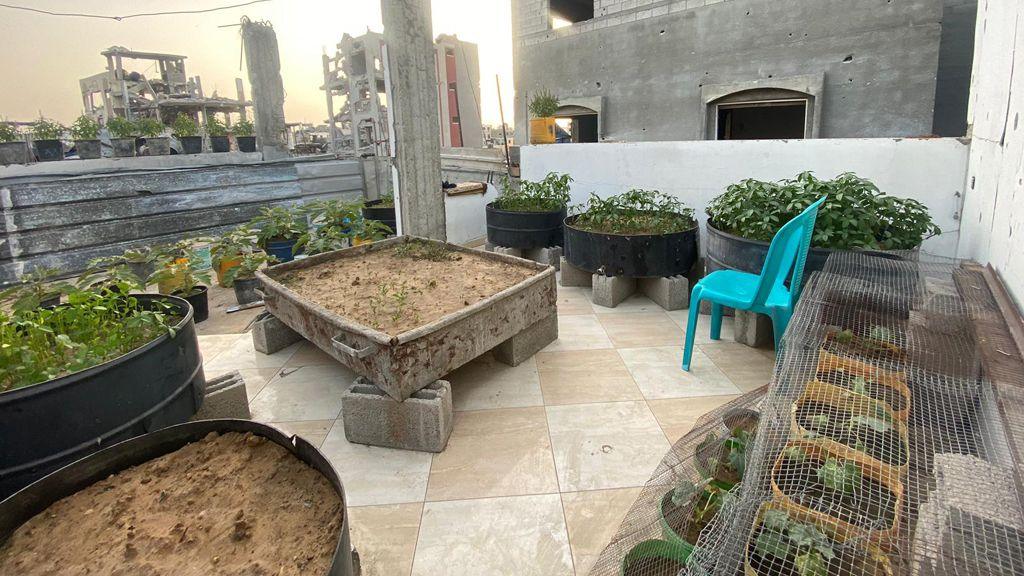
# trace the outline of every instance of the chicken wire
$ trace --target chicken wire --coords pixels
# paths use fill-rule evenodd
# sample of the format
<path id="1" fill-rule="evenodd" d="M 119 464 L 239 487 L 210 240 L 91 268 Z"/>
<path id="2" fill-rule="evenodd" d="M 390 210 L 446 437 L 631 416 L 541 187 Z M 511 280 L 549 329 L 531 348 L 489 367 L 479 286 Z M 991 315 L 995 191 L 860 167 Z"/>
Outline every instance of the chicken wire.
<path id="1" fill-rule="evenodd" d="M 1016 467 L 1006 430 L 1018 432 L 1020 415 L 1001 414 L 998 391 L 981 371 L 981 346 L 1010 346 L 1010 342 L 976 342 L 972 324 L 1002 322 L 998 308 L 981 275 L 953 260 L 914 253 L 841 253 L 831 257 L 824 270 L 811 276 L 783 339 L 771 384 L 703 416 L 693 430 L 672 446 L 589 573 L 593 576 L 717 575 L 882 576 L 1024 574 L 1024 520 Z M 1024 385 L 1024 374 L 999 375 Z"/>

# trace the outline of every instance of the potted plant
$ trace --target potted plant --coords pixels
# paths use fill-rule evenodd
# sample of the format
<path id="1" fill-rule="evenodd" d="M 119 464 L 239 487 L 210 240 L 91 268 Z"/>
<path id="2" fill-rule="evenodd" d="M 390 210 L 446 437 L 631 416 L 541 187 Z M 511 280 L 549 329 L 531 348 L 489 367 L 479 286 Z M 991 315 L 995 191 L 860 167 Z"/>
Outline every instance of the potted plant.
<path id="1" fill-rule="evenodd" d="M 232 131 L 235 137 L 237 147 L 240 152 L 256 152 L 256 138 L 254 135 L 254 126 L 252 122 L 245 118 L 243 118 L 232 127 Z"/>
<path id="2" fill-rule="evenodd" d="M 198 154 L 202 152 L 203 145 L 202 136 L 198 135 L 199 129 L 197 124 L 190 114 L 182 112 L 177 115 L 172 125 L 172 131 L 175 137 L 181 142 L 182 154 Z"/>
<path id="3" fill-rule="evenodd" d="M 264 266 L 276 263 L 277 259 L 273 256 L 262 252 L 250 252 L 241 256 L 239 264 L 228 271 L 225 276 L 226 281 L 233 286 L 237 303 L 241 305 L 256 302 L 262 299 L 256 292 L 260 286 L 260 282 L 256 277 L 255 273 Z"/>
<path id="4" fill-rule="evenodd" d="M 908 420 L 910 410 L 911 394 L 904 374 L 888 371 L 848 358 L 837 356 L 821 349 L 815 378 L 820 382 L 885 404 L 897 419 L 903 422 Z"/>
<path id="5" fill-rule="evenodd" d="M 111 143 L 114 157 L 134 157 L 136 154 L 136 138 L 138 131 L 135 123 L 129 119 L 121 117 L 115 117 L 108 120 L 107 127 L 111 137 Z"/>
<path id="6" fill-rule="evenodd" d="M 820 207 L 804 274 L 821 270 L 832 250 L 913 250 L 927 238 L 941 232 L 932 221 L 926 206 L 914 200 L 886 196 L 872 182 L 850 173 L 844 173 L 831 180 L 820 180 L 807 171 L 792 179 L 772 183 L 750 179 L 731 185 L 707 206 L 708 224 L 707 262 L 708 272 L 723 269 L 733 269 L 756 274 L 760 273 L 770 243 L 776 232 L 786 223 L 824 195 L 829 197 Z"/>
<path id="7" fill-rule="evenodd" d="M 281 262 L 290 262 L 299 251 L 296 245 L 300 237 L 306 232 L 308 227 L 305 214 L 282 206 L 262 207 L 258 215 L 249 223 L 258 229 L 257 236 L 260 246 L 269 254 L 274 256 Z"/>
<path id="8" fill-rule="evenodd" d="M 620 571 L 620 576 L 674 576 L 685 569 L 687 560 L 691 551 L 687 550 L 678 544 L 663 540 L 652 539 L 642 541 L 634 546 L 623 556 Z"/>
<path id="9" fill-rule="evenodd" d="M 364 218 L 380 222 L 387 226 L 393 231 L 397 230 L 397 220 L 395 208 L 395 204 L 393 192 L 389 192 L 374 200 L 366 201 L 361 208 L 361 212 Z"/>
<path id="10" fill-rule="evenodd" d="M 64 155 L 62 137 L 67 128 L 55 121 L 41 118 L 32 125 L 33 145 L 37 161 L 43 162 L 48 161 L 56 161 L 63 160 Z"/>
<path id="11" fill-rule="evenodd" d="M 71 135 L 75 145 L 75 149 L 80 159 L 96 159 L 102 156 L 101 142 L 99 138 L 100 126 L 98 122 L 92 118 L 86 115 L 80 115 L 70 127 Z"/>
<path id="12" fill-rule="evenodd" d="M 30 160 L 28 144 L 24 139 L 17 126 L 10 122 L 4 121 L 0 121 L 0 165 L 21 164 L 27 164 Z"/>
<path id="13" fill-rule="evenodd" d="M 890 365 L 901 362 L 906 359 L 906 353 L 902 347 L 894 343 L 894 332 L 888 327 L 881 325 L 871 325 L 858 332 L 851 329 L 840 329 L 836 327 L 827 328 L 822 349 L 839 356 L 851 357 L 863 359 L 869 362 L 880 362 Z"/>
<path id="14" fill-rule="evenodd" d="M 212 153 L 227 153 L 230 149 L 230 142 L 226 125 L 215 115 L 212 115 L 207 118 L 206 130 L 210 140 Z"/>
<path id="15" fill-rule="evenodd" d="M 159 119 L 151 117 L 139 119 L 137 125 L 139 133 L 145 140 L 147 155 L 153 156 L 170 154 L 170 138 L 160 135 L 165 131 L 165 127 Z"/>
<path id="16" fill-rule="evenodd" d="M 361 213 L 362 204 L 347 202 L 340 200 L 325 200 L 308 203 L 297 211 L 308 216 L 311 224 L 300 236 L 294 250 L 300 250 L 309 255 L 327 252 L 382 239 L 392 232 L 390 228 L 378 221 L 364 218 Z"/>
<path id="17" fill-rule="evenodd" d="M 694 550 L 701 532 L 705 529 L 723 507 L 726 500 L 732 497 L 729 491 L 733 486 L 707 475 L 698 484 L 685 479 L 662 497 L 660 505 L 660 522 L 665 540 L 677 544 L 686 551 L 687 557 Z"/>
<path id="18" fill-rule="evenodd" d="M 526 249 L 560 246 L 564 243 L 563 222 L 566 216 L 566 207 L 570 200 L 570 184 L 573 180 L 569 175 L 551 172 L 540 182 L 522 181 L 518 188 L 514 187 L 507 176 L 502 177 L 502 191 L 498 198 L 486 206 L 487 237 L 489 242 L 497 246 Z"/>
<path id="19" fill-rule="evenodd" d="M 532 117 L 529 124 L 530 144 L 551 144 L 556 142 L 555 125 L 555 115 L 559 107 L 559 99 L 546 89 L 541 89 L 533 95 L 528 107 Z"/>
<path id="20" fill-rule="evenodd" d="M 634 189 L 622 194 L 604 199 L 592 194 L 587 204 L 577 208 L 583 211 L 565 218 L 565 259 L 575 267 L 607 276 L 648 277 L 667 277 L 687 274 L 697 260 L 698 229 L 692 210 L 673 197 L 655 190 Z"/>
<path id="21" fill-rule="evenodd" d="M 171 295 L 179 297 L 187 301 L 193 307 L 196 324 L 204 321 L 209 317 L 208 296 L 209 271 L 198 263 L 198 258 L 191 254 L 191 257 L 172 259 L 166 257 L 158 260 L 158 268 L 147 280 L 147 284 L 159 283 L 175 277 L 180 283 L 178 287 L 171 291 Z"/>
<path id="22" fill-rule="evenodd" d="M 221 287 L 232 287 L 231 281 L 228 276 L 228 272 L 240 264 L 243 255 L 251 253 L 256 247 L 258 242 L 257 231 L 247 225 L 241 225 L 214 240 L 211 246 L 211 252 L 212 262 L 218 283 Z"/>
<path id="23" fill-rule="evenodd" d="M 22 275 L 19 283 L 0 291 L 0 302 L 4 307 L 16 312 L 30 311 L 39 308 L 51 308 L 60 304 L 62 295 L 68 294 L 74 290 L 74 286 L 66 281 L 53 281 L 59 272 L 55 269 L 43 268 L 38 268 L 30 272 Z"/>

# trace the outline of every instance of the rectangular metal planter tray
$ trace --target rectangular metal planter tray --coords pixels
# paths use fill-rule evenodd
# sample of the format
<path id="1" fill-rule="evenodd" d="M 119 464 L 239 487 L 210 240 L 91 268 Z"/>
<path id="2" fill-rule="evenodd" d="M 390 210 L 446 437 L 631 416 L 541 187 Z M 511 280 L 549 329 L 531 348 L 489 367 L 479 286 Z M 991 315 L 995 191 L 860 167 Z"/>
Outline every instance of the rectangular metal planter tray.
<path id="1" fill-rule="evenodd" d="M 405 236 L 323 254 L 274 266 L 256 275 L 263 282 L 267 310 L 291 328 L 342 364 L 372 381 L 394 399 L 402 401 L 424 387 L 556 312 L 557 296 L 555 271 L 552 267 L 509 256 L 465 248 L 457 245 L 421 238 Z M 413 239 L 446 246 L 454 251 L 470 254 L 474 257 L 500 261 L 536 271 L 535 275 L 490 297 L 426 324 L 393 336 L 335 314 L 296 293 L 275 279 L 288 271 L 313 267 L 323 263 L 390 248 Z"/>

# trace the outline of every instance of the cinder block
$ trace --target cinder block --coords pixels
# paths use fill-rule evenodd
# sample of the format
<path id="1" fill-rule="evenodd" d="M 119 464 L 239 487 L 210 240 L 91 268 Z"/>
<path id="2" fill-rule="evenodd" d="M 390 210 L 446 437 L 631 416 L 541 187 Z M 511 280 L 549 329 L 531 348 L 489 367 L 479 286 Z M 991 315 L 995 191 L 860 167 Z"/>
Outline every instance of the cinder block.
<path id="1" fill-rule="evenodd" d="M 524 251 L 524 257 L 540 264 L 552 266 L 557 270 L 559 269 L 563 251 L 561 246 L 553 246 L 555 247 L 537 248 L 531 249 Z"/>
<path id="2" fill-rule="evenodd" d="M 517 257 L 523 257 L 523 253 L 522 249 L 516 248 L 507 247 L 499 246 L 494 246 L 493 252 L 499 254 L 507 255 Z"/>
<path id="3" fill-rule="evenodd" d="M 563 287 L 588 287 L 592 286 L 592 273 L 581 269 L 569 264 L 563 255 L 560 259 L 560 282 Z"/>
<path id="4" fill-rule="evenodd" d="M 252 336 L 255 349 L 263 354 L 273 354 L 304 338 L 274 316 L 265 312 L 255 323 L 252 330 Z"/>
<path id="5" fill-rule="evenodd" d="M 592 277 L 593 292 L 592 297 L 592 303 L 598 305 L 610 308 L 613 308 L 636 292 L 637 286 L 637 282 L 635 278 L 620 276 L 606 276 L 595 273 Z"/>
<path id="6" fill-rule="evenodd" d="M 359 376 L 342 395 L 342 411 L 344 430 L 348 440 L 355 443 L 417 451 L 440 452 L 444 450 L 453 428 L 453 409 L 450 383 L 442 380 L 435 381 L 401 402 L 394 400 L 378 387 L 365 378 Z"/>
<path id="7" fill-rule="evenodd" d="M 493 350 L 493 354 L 498 361 L 513 366 L 518 365 L 558 338 L 558 325 L 557 314 L 552 314 L 546 318 L 538 321 L 497 346 Z"/>
<path id="8" fill-rule="evenodd" d="M 483 247 L 483 250 L 489 252 L 494 252 L 496 246 L 488 240 L 489 241 L 486 241 Z"/>
<path id="9" fill-rule="evenodd" d="M 772 324 L 770 318 L 765 315 L 743 310 L 735 310 L 734 337 L 736 342 L 752 347 L 770 347 L 774 341 Z"/>
<path id="10" fill-rule="evenodd" d="M 711 302 L 707 300 L 702 300 L 700 304 L 700 314 L 710 315 L 711 311 Z M 730 307 L 723 307 L 723 316 L 730 316 L 730 317 L 735 315 L 735 310 Z"/>
<path id="11" fill-rule="evenodd" d="M 642 278 L 638 280 L 640 291 L 660 306 L 667 311 L 686 309 L 689 304 L 689 280 L 685 275 L 661 278 Z"/>
<path id="12" fill-rule="evenodd" d="M 250 419 L 251 417 L 245 385 L 243 378 L 236 370 L 227 374 L 208 380 L 206 384 L 203 405 L 191 419 L 196 420 L 201 420 L 221 418 L 244 419 Z"/>

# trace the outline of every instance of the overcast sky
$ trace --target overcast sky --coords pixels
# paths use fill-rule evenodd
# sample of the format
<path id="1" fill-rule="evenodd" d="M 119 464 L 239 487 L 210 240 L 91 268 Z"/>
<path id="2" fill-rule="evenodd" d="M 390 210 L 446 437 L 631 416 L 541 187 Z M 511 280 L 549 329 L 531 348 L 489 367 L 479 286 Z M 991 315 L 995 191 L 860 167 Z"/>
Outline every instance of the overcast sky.
<path id="1" fill-rule="evenodd" d="M 199 15 L 158 16 L 120 21 L 48 16 L 0 8 L 0 39 L 0 117 L 27 121 L 42 115 L 69 123 L 83 111 L 78 79 L 103 71 L 106 60 L 98 53 L 114 44 L 141 51 L 176 53 L 188 56 L 186 67 L 189 76 L 200 75 L 206 95 L 218 90 L 221 96 L 235 96 L 234 78 L 242 77 L 250 94 L 247 78 L 239 68 L 241 41 L 237 27 L 221 28 L 217 26 L 237 23 L 242 15 L 272 21 L 278 36 L 286 94 L 285 109 L 287 121 L 323 122 L 327 117 L 324 93 L 317 88 L 322 84 L 322 51 L 332 53 L 343 33 L 361 35 L 368 28 L 382 32 L 379 0 L 273 0 L 262 4 Z M 449 33 L 479 45 L 481 82 L 480 95 L 484 123 L 499 124 L 499 116 L 495 74 L 500 75 L 507 120 L 511 124 L 512 74 L 510 0 L 432 0 L 434 35 Z M 115 15 L 233 5 L 242 0 L 11 0 L 7 3 L 55 11 Z"/>

